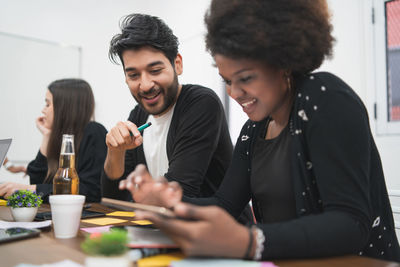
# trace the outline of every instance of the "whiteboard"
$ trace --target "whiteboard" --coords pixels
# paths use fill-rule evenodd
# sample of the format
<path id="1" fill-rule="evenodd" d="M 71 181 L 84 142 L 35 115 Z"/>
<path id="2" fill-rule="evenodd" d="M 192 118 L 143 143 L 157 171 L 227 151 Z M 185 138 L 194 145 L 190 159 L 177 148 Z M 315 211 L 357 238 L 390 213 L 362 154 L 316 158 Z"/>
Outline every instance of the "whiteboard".
<path id="1" fill-rule="evenodd" d="M 4 33 L 0 33 L 0 139 L 11 138 L 13 139 L 8 155 L 11 160 L 15 162 L 25 163 L 33 160 L 40 147 L 42 136 L 36 127 L 35 120 L 40 115 L 45 103 L 44 100 L 47 87 L 51 82 L 57 79 L 68 78 L 75 78 L 80 77 L 81 69 L 81 51 L 80 47 L 62 45 L 46 41 Z"/>

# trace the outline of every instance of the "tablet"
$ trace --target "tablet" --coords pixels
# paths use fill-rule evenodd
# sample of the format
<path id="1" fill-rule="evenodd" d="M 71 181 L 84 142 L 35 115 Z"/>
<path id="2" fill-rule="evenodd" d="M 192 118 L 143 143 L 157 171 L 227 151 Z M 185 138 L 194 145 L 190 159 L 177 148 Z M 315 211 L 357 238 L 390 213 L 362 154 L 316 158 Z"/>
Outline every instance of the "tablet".
<path id="1" fill-rule="evenodd" d="M 10 242 L 11 241 L 29 238 L 34 237 L 38 237 L 40 234 L 40 230 L 36 229 L 31 229 L 23 228 L 15 227 L 17 228 L 0 229 L 0 243 Z"/>
<path id="2" fill-rule="evenodd" d="M 132 209 L 136 210 L 136 209 L 140 210 L 153 212 L 161 216 L 168 218 L 176 218 L 175 214 L 170 210 L 164 207 L 150 205 L 125 201 L 118 200 L 114 199 L 106 198 L 103 197 L 101 200 L 101 204 L 105 205 L 106 206 L 115 208 L 119 209 L 124 208 Z"/>
<path id="3" fill-rule="evenodd" d="M 105 213 L 93 211 L 85 210 L 82 211 L 81 219 L 85 218 L 89 218 L 105 216 Z M 37 221 L 50 220 L 52 219 L 51 212 L 41 212 L 36 214 L 35 219 Z"/>

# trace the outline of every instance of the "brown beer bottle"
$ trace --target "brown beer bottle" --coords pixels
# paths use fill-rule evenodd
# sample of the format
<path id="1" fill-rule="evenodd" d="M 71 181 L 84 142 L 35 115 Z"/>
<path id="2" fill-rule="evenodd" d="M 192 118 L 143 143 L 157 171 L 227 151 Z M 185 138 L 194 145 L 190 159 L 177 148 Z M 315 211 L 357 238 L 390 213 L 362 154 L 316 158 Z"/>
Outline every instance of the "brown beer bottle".
<path id="1" fill-rule="evenodd" d="M 60 156 L 59 163 L 59 167 L 54 177 L 53 182 L 53 194 L 79 194 L 79 178 L 75 168 L 75 162 L 74 139 L 74 135 L 63 134 L 63 137 Z"/>

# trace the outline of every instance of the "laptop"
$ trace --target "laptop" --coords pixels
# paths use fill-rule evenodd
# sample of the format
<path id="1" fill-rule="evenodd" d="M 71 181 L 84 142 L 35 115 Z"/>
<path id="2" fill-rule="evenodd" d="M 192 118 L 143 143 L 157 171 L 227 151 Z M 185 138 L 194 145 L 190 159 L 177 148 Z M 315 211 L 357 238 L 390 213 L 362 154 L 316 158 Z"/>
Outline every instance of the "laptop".
<path id="1" fill-rule="evenodd" d="M 12 139 L 0 139 L 0 168 L 2 167 L 8 151 L 12 141 Z"/>
<path id="2" fill-rule="evenodd" d="M 3 165 L 5 159 L 10 146 L 12 141 L 12 139 L 0 139 L 0 170 Z M 3 198 L 4 197 L 0 197 L 0 206 L 6 205 L 5 204 Z M 1 181 L 0 183 L 1 185 Z M 2 202 L 4 203 L 1 203 Z"/>

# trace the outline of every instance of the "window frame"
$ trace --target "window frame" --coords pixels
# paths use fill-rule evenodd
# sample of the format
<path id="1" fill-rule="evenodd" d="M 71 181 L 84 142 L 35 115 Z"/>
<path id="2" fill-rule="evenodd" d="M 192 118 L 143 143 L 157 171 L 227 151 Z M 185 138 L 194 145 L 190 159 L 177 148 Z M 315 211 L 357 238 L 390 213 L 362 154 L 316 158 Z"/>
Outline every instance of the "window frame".
<path id="1" fill-rule="evenodd" d="M 375 110 L 376 125 L 377 135 L 400 135 L 400 121 L 389 121 L 388 89 L 388 77 L 387 73 L 388 67 L 387 42 L 387 34 L 386 27 L 387 29 L 386 16 L 386 3 L 394 0 L 374 0 L 373 5 L 373 11 L 372 15 L 374 32 L 374 68 L 375 80 L 376 100 L 374 108 Z"/>

